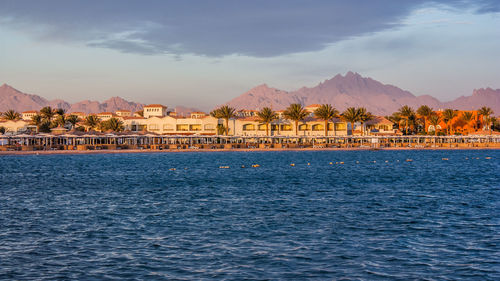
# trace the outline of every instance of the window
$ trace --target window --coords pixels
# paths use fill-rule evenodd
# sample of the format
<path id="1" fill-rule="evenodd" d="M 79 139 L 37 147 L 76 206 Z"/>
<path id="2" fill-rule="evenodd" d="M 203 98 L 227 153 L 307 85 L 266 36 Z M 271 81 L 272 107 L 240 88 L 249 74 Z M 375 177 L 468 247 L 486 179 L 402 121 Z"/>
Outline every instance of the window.
<path id="1" fill-rule="evenodd" d="M 176 126 L 178 132 L 179 131 L 189 131 L 189 125 L 187 124 L 180 124 Z"/>
<path id="2" fill-rule="evenodd" d="M 191 125 L 189 126 L 191 131 L 201 131 L 201 127 L 202 128 L 200 124 L 193 124 L 195 125 Z"/>
<path id="3" fill-rule="evenodd" d="M 324 130 L 324 126 L 320 124 L 316 124 L 312 126 L 312 130 L 315 131 L 322 131 Z"/>
<path id="4" fill-rule="evenodd" d="M 163 126 L 163 130 L 166 131 L 172 131 L 174 130 L 174 126 L 171 124 L 164 124 Z"/>
<path id="5" fill-rule="evenodd" d="M 308 125 L 306 124 L 300 124 L 298 128 L 300 132 L 301 131 L 305 131 L 308 130 Z"/>
<path id="6" fill-rule="evenodd" d="M 150 131 L 155 131 L 159 130 L 159 128 L 158 124 L 150 124 L 148 128 L 149 128 Z"/>
<path id="7" fill-rule="evenodd" d="M 206 124 L 204 127 L 205 130 L 215 130 L 215 125 L 211 124 Z"/>
<path id="8" fill-rule="evenodd" d="M 347 128 L 346 123 L 335 123 L 335 130 L 339 131 L 346 130 L 347 130 Z"/>
<path id="9" fill-rule="evenodd" d="M 254 124 L 246 124 L 244 125 L 243 126 L 243 131 L 251 131 L 255 130 L 255 128 Z"/>
<path id="10" fill-rule="evenodd" d="M 261 131 L 266 131 L 266 124 L 261 124 L 258 126 L 258 130 Z"/>
<path id="11" fill-rule="evenodd" d="M 289 124 L 284 124 L 286 125 L 281 125 L 281 131 L 292 131 L 292 126 Z"/>

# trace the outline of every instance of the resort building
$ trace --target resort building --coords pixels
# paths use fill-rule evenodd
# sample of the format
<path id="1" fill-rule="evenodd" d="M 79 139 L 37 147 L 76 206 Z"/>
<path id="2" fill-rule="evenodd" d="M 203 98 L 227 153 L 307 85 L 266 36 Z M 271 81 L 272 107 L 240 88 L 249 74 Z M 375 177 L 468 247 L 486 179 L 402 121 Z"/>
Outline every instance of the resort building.
<path id="1" fill-rule="evenodd" d="M 36 111 L 32 110 L 30 111 L 25 111 L 21 113 L 22 119 L 23 120 L 29 121 L 32 120 L 33 116 L 37 115 L 39 113 Z"/>
<path id="2" fill-rule="evenodd" d="M 366 129 L 365 130 L 367 135 L 391 135 L 398 134 L 397 130 L 393 128 L 393 123 L 384 117 L 380 116 L 375 116 L 370 120 L 368 121 L 364 124 Z M 400 131 L 399 134 L 401 134 Z"/>
<path id="3" fill-rule="evenodd" d="M 266 124 L 261 123 L 258 117 L 252 116 L 253 117 L 239 118 L 229 121 L 229 130 L 231 135 L 242 136 L 264 136 L 267 134 L 266 129 Z M 298 136 L 325 136 L 325 124 L 324 120 L 312 117 L 308 117 L 304 120 L 299 122 L 298 129 Z M 283 118 L 279 118 L 269 124 L 269 136 L 295 136 L 295 122 Z M 328 136 L 344 136 L 348 135 L 348 124 L 337 118 L 328 123 Z"/>
<path id="4" fill-rule="evenodd" d="M 149 118 L 129 117 L 124 117 L 123 119 L 125 130 L 136 131 L 140 131 L 144 130 L 158 134 L 179 135 L 192 135 L 196 134 L 203 135 L 215 135 L 217 132 L 218 119 L 211 116 L 202 116 L 199 112 L 188 118 L 168 116 L 160 117 L 154 116 Z"/>
<path id="5" fill-rule="evenodd" d="M 74 115 L 78 117 L 83 120 L 84 119 L 86 118 L 86 114 L 83 112 L 73 112 L 67 115 Z"/>
<path id="6" fill-rule="evenodd" d="M 36 126 L 31 125 L 31 122 L 26 120 L 7 120 L 1 121 L 0 119 L 0 127 L 6 128 L 5 129 L 5 134 L 15 134 L 27 132 L 30 130 L 32 130 L 36 131 Z"/>
<path id="7" fill-rule="evenodd" d="M 104 112 L 97 114 L 97 117 L 102 121 L 106 121 L 114 117 L 116 117 L 116 115 L 114 113 L 110 112 Z"/>
<path id="8" fill-rule="evenodd" d="M 144 106 L 143 111 L 143 116 L 144 118 L 157 117 L 162 117 L 167 116 L 167 107 L 163 105 L 159 104 L 152 104 L 150 105 Z"/>
<path id="9" fill-rule="evenodd" d="M 128 117 L 132 116 L 132 114 L 130 110 L 119 110 L 115 112 L 115 115 L 119 117 Z"/>

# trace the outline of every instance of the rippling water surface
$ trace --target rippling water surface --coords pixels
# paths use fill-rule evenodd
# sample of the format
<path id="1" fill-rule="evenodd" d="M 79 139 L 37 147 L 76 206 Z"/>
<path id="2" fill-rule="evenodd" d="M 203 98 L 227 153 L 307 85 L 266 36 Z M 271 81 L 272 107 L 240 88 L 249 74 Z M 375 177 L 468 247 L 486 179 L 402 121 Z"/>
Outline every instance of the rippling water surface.
<path id="1" fill-rule="evenodd" d="M 0 156 L 0 278 L 5 279 L 228 279 L 338 279 L 342 277 L 353 279 L 463 279 L 500 280 L 500 150 L 468 151 L 358 151 L 316 152 L 243 152 L 129 154 L 10 156 Z M 218 166 L 231 166 L 223 170 Z"/>

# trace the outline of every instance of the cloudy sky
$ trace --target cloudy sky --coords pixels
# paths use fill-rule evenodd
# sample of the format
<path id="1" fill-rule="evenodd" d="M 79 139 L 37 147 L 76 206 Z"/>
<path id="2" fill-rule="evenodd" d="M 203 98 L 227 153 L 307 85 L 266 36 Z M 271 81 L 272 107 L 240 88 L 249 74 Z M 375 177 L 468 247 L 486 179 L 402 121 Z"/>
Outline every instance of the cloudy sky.
<path id="1" fill-rule="evenodd" d="M 102 101 L 114 95 L 145 103 L 162 103 L 169 106 L 186 105 L 207 109 L 224 102 L 262 83 L 285 90 L 294 90 L 302 86 L 313 86 L 322 81 L 350 70 L 386 83 L 396 85 L 417 95 L 430 94 L 444 101 L 470 94 L 474 88 L 487 87 L 500 88 L 500 0 L 352 0 L 348 1 L 324 0 L 188 0 L 180 1 L 158 0 L 118 0 L 96 1 L 46 0 L 42 1 L 0 0 L 0 84 L 7 83 L 22 91 L 41 95 L 49 99 L 62 98 L 72 102 L 89 99 Z"/>

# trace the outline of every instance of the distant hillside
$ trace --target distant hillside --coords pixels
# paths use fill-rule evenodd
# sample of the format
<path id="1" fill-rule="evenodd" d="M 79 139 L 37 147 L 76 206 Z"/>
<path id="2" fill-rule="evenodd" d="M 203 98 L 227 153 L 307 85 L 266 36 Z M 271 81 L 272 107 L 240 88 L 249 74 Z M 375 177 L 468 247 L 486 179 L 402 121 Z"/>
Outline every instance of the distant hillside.
<path id="1" fill-rule="evenodd" d="M 144 105 L 140 103 L 130 102 L 118 97 L 113 97 L 101 103 L 96 101 L 91 101 L 87 100 L 72 104 L 69 103 L 63 100 L 57 100 L 49 101 L 37 95 L 27 94 L 15 89 L 7 84 L 0 86 L 0 111 L 5 111 L 9 109 L 13 109 L 19 112 L 30 110 L 38 110 L 46 106 L 50 106 L 56 108 L 62 108 L 69 112 L 82 112 L 89 113 L 110 112 L 114 112 L 120 109 L 125 110 L 131 110 L 132 112 L 141 110 Z"/>
<path id="2" fill-rule="evenodd" d="M 476 109 L 485 105 L 491 107 L 496 113 L 500 113 L 500 90 L 486 89 L 475 90 L 472 96 L 461 97 L 451 102 L 444 103 L 429 95 L 416 96 L 409 92 L 392 85 L 386 85 L 370 78 L 366 78 L 356 73 L 349 72 L 344 76 L 338 75 L 311 88 L 304 87 L 296 91 L 288 92 L 262 85 L 258 86 L 226 103 L 238 109 L 258 109 L 269 105 L 276 110 L 284 109 L 291 103 L 300 103 L 304 105 L 329 103 L 341 111 L 349 107 L 365 107 L 374 114 L 381 115 L 388 115 L 396 111 L 403 105 L 409 105 L 415 108 L 424 104 L 436 109 L 445 108 L 468 109 Z"/>

